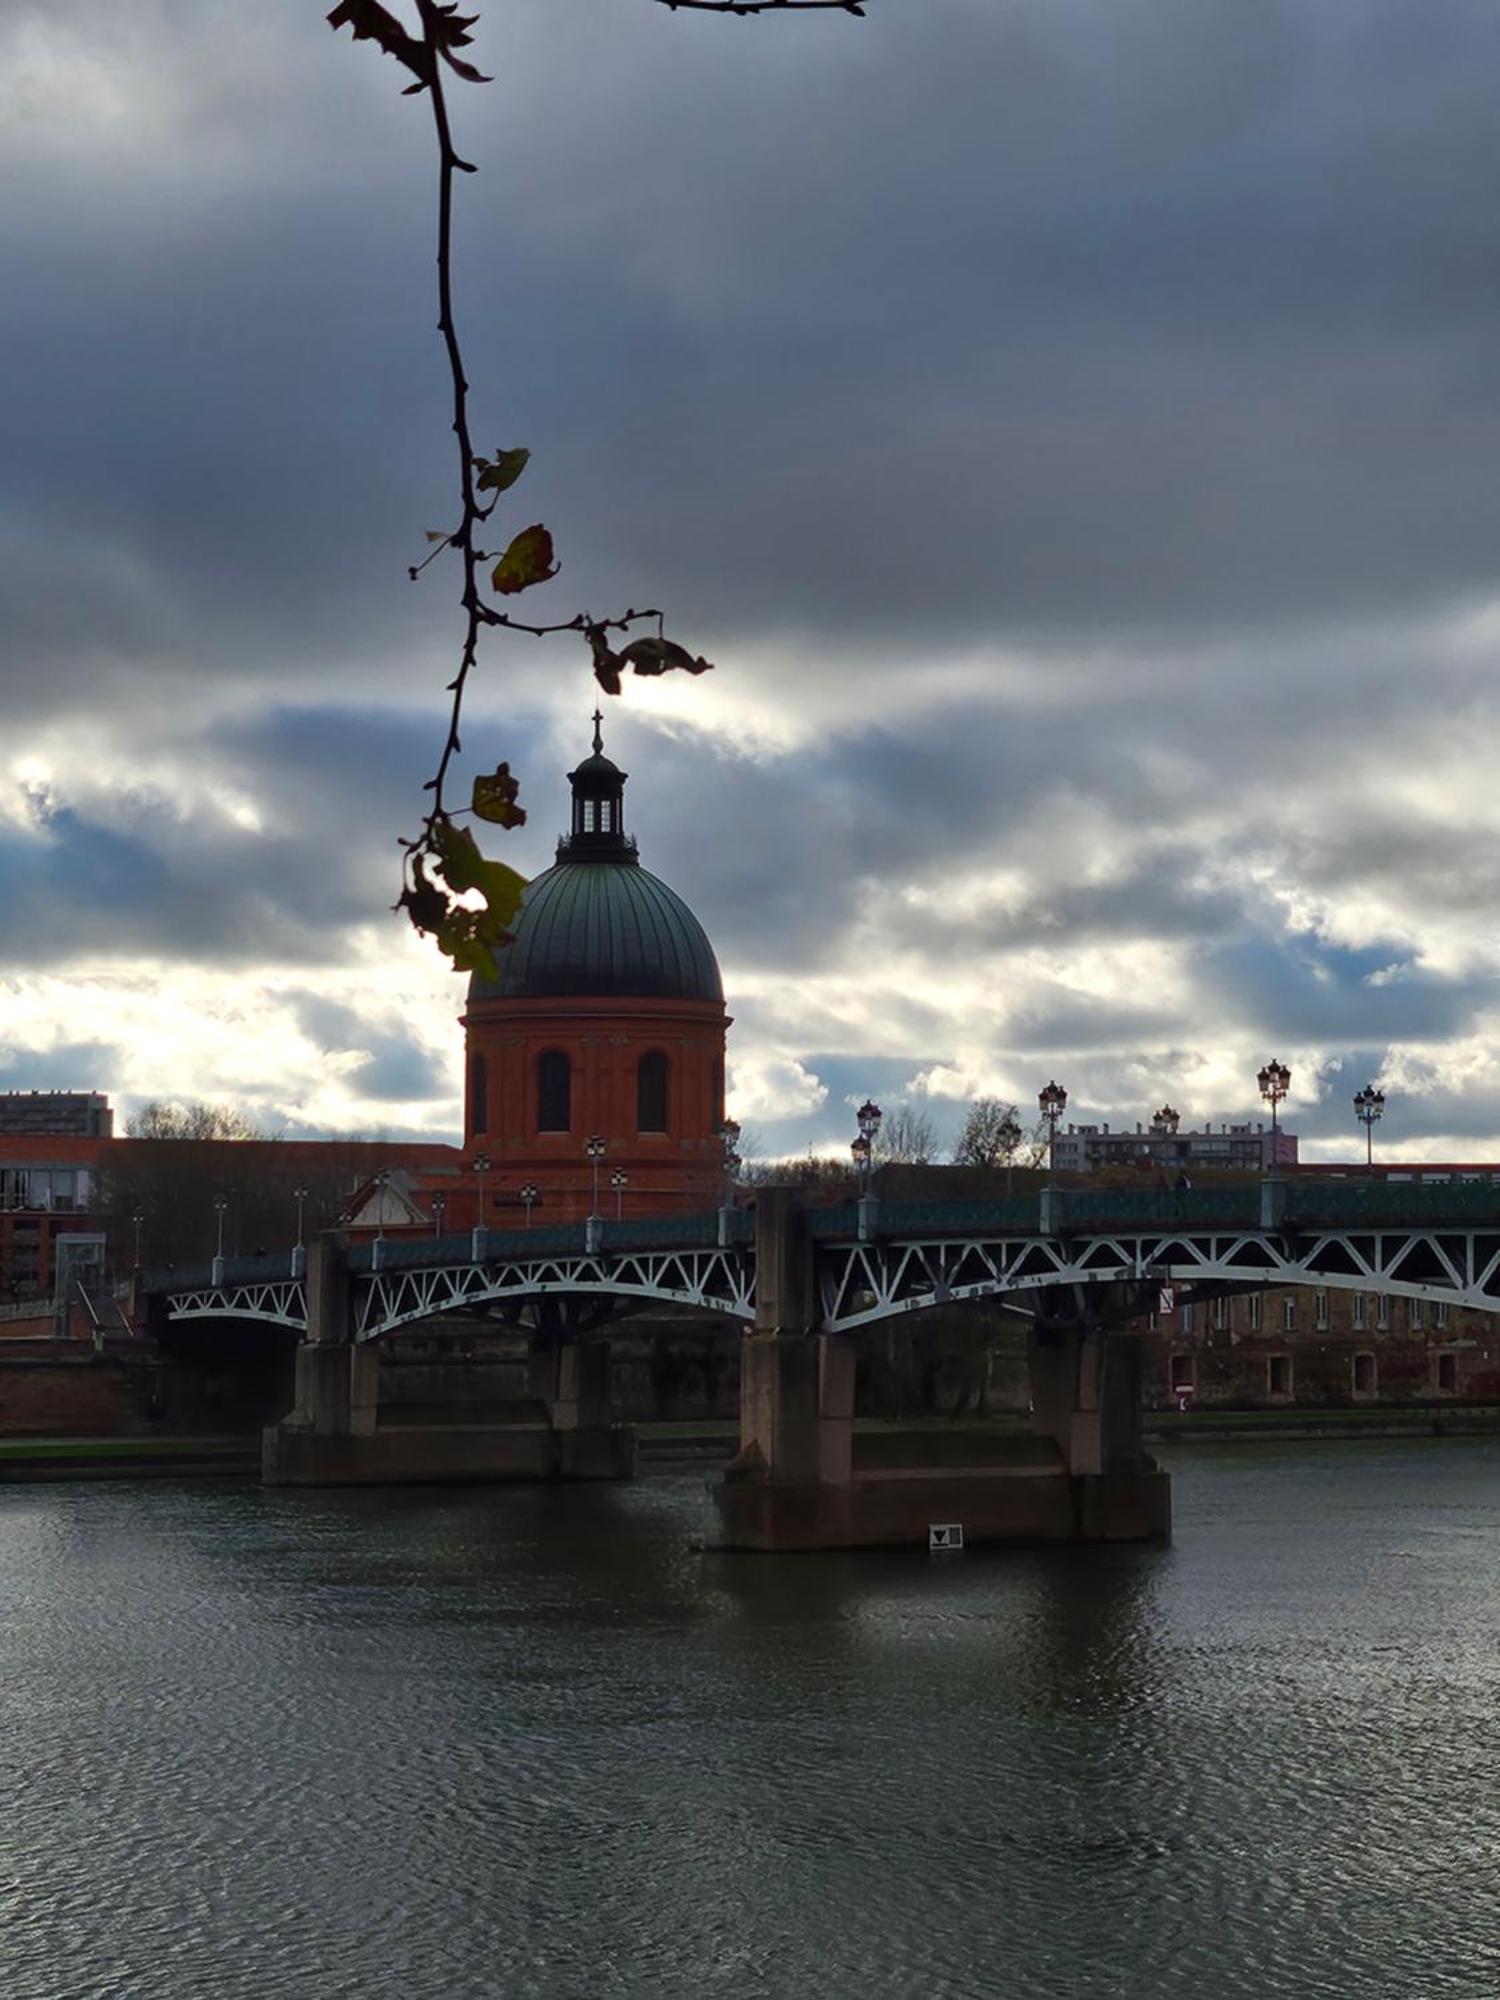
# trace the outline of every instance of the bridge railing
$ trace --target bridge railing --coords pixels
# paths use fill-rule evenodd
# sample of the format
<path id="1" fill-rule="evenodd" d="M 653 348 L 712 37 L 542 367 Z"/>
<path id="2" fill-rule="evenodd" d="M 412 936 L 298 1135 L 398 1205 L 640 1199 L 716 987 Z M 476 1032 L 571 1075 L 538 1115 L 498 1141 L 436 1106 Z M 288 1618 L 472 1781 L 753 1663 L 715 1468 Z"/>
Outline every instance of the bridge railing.
<path id="1" fill-rule="evenodd" d="M 1292 1177 L 1285 1183 L 1286 1220 L 1302 1225 L 1405 1227 L 1447 1222 L 1468 1226 L 1488 1222 L 1500 1228 L 1500 1188 L 1487 1182 L 1393 1183 L 1387 1180 L 1349 1181 L 1298 1180 Z"/>

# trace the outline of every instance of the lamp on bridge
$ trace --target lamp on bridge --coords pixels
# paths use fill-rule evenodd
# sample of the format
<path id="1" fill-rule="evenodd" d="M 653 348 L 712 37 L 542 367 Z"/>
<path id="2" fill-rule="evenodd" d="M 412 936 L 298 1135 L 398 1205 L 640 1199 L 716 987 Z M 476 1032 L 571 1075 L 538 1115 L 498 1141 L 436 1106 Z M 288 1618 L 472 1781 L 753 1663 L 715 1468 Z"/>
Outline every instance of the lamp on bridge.
<path id="1" fill-rule="evenodd" d="M 138 1272 L 141 1266 L 142 1232 L 145 1219 L 144 1211 L 137 1209 L 133 1213 L 131 1218 L 134 1230 L 134 1243 L 133 1268 Z"/>
<path id="2" fill-rule="evenodd" d="M 1058 1124 L 1067 1105 L 1068 1097 L 1067 1090 L 1053 1079 L 1043 1087 L 1038 1096 L 1039 1109 L 1048 1129 L 1048 1171 L 1049 1180 L 1055 1175 L 1055 1144 Z"/>
<path id="3" fill-rule="evenodd" d="M 528 1181 L 520 1186 L 517 1193 L 525 1208 L 525 1228 L 530 1229 L 532 1208 L 538 1198 L 539 1190 L 535 1184 Z"/>
<path id="4" fill-rule="evenodd" d="M 1357 1117 L 1365 1126 L 1367 1141 L 1367 1168 L 1373 1168 L 1373 1125 L 1382 1116 L 1385 1105 L 1385 1094 L 1372 1083 L 1354 1096 L 1353 1103 Z"/>
<path id="5" fill-rule="evenodd" d="M 1165 1104 L 1152 1115 L 1151 1126 L 1153 1134 L 1159 1136 L 1173 1136 L 1177 1133 L 1180 1123 L 1180 1114 L 1169 1104 Z"/>
<path id="6" fill-rule="evenodd" d="M 225 1216 L 229 1205 L 227 1196 L 220 1194 L 214 1197 L 213 1204 L 217 1224 L 216 1247 L 212 1272 L 212 1282 L 216 1285 L 223 1283 L 224 1273 L 224 1228 Z"/>
<path id="7" fill-rule="evenodd" d="M 623 1211 L 623 1195 L 629 1179 L 627 1171 L 622 1168 L 616 1168 L 611 1172 L 610 1183 L 616 1199 L 616 1220 L 621 1220 Z"/>
<path id="8" fill-rule="evenodd" d="M 485 1216 L 485 1201 L 486 1179 L 492 1165 L 488 1154 L 482 1153 L 474 1158 L 471 1165 L 477 1180 L 478 1195 L 477 1204 L 477 1220 L 472 1233 L 471 1253 L 476 1262 L 484 1262 L 487 1252 L 487 1242 Z"/>
<path id="9" fill-rule="evenodd" d="M 1258 1071 L 1258 1084 L 1261 1097 L 1269 1104 L 1271 1111 L 1271 1137 L 1270 1164 L 1273 1172 L 1278 1164 L 1278 1108 L 1289 1092 L 1291 1073 L 1285 1065 L 1273 1059 Z"/>
<path id="10" fill-rule="evenodd" d="M 858 1137 L 851 1146 L 856 1166 L 863 1176 L 863 1192 L 868 1195 L 875 1148 L 883 1115 L 879 1106 L 868 1099 L 857 1110 Z"/>
<path id="11" fill-rule="evenodd" d="M 723 1151 L 724 1194 L 723 1212 L 726 1216 L 735 1207 L 735 1188 L 737 1172 L 741 1162 L 737 1148 L 741 1133 L 741 1125 L 731 1118 L 726 1118 L 718 1129 Z M 725 1233 L 729 1224 L 725 1221 L 721 1226 L 721 1242 L 728 1241 Z"/>
<path id="12" fill-rule="evenodd" d="M 434 1194 L 432 1199 L 433 1233 L 435 1239 L 440 1237 L 442 1233 L 442 1225 L 446 1208 L 446 1197 L 440 1192 Z"/>
<path id="13" fill-rule="evenodd" d="M 603 1135 L 593 1134 L 585 1140 L 584 1150 L 592 1169 L 592 1188 L 590 1220 L 595 1222 L 599 1221 L 599 1180 L 600 1166 L 607 1149 L 607 1143 Z"/>

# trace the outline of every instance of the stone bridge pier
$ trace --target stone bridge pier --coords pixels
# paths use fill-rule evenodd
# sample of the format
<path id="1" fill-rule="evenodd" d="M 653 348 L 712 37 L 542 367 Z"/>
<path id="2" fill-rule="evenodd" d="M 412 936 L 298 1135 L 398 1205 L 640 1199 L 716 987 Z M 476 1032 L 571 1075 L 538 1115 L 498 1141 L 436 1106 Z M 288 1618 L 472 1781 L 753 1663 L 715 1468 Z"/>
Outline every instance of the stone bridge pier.
<path id="1" fill-rule="evenodd" d="M 1170 1534 L 1170 1481 L 1143 1450 L 1139 1340 L 1107 1327 L 1109 1308 L 1129 1308 L 1124 1299 L 1067 1299 L 1038 1325 L 1031 1347 L 1033 1422 L 1030 1434 L 924 1431 L 907 1434 L 905 1459 L 882 1438 L 877 1453 L 864 1453 L 854 1430 L 855 1350 L 850 1336 L 817 1331 L 820 1316 L 806 1206 L 795 1189 L 761 1189 L 756 1208 L 757 1309 L 755 1324 L 742 1338 L 740 1451 L 723 1479 L 711 1488 L 707 1546 L 741 1550 L 802 1550 L 886 1546 L 928 1546 L 931 1527 L 962 1527 L 965 1545 L 1081 1540 L 1159 1540 Z"/>
<path id="2" fill-rule="evenodd" d="M 611 1422 L 608 1340 L 569 1328 L 561 1311 L 543 1319 L 533 1339 L 525 1395 L 501 1408 L 474 1402 L 474 1363 L 456 1356 L 424 1368 L 431 1402 L 419 1416 L 383 1397 L 382 1343 L 353 1341 L 349 1273 L 340 1243 L 328 1236 L 311 1245 L 307 1268 L 307 1338 L 297 1349 L 295 1403 L 289 1414 L 262 1434 L 262 1478 L 266 1485 L 325 1485 L 622 1478 L 634 1473 L 635 1430 Z"/>

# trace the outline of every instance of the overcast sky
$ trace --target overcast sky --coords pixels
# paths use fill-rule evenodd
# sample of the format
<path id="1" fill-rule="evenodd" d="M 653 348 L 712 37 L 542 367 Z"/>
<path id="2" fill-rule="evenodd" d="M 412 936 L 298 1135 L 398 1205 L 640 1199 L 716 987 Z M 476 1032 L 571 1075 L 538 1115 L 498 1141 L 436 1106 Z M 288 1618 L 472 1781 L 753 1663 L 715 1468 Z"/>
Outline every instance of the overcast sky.
<path id="1" fill-rule="evenodd" d="M 1285 1060 L 1305 1158 L 1359 1153 L 1350 1095 L 1373 1077 L 1389 1090 L 1383 1151 L 1500 1160 L 1500 112 L 1500 12 L 1463 0 L 867 0 L 868 18 L 675 15 L 647 0 L 484 0 L 475 56 L 497 81 L 451 94 L 463 152 L 458 288 L 480 442 L 534 451 L 509 524 L 549 523 L 564 567 L 528 613 L 658 602 L 714 675 L 631 687 L 606 718 L 645 862 L 693 904 L 719 950 L 731 1012 L 732 1105 L 767 1155 L 847 1143 L 860 1097 L 920 1102 L 946 1136 L 975 1092 L 1022 1102 L 1055 1074 L 1078 1117 L 1133 1124 L 1169 1097 L 1189 1123 L 1256 1116 L 1255 1070 Z M 405 575 L 452 509 L 444 375 L 433 323 L 431 123 L 392 63 L 294 0 L 10 0 L 0 19 L 0 676 L 0 1083 L 230 1101 L 286 1129 L 458 1133 L 461 982 L 391 914 L 398 850 L 433 762 L 458 625 L 452 574 Z M 490 648 L 465 737 L 474 769 L 506 756 L 522 772 L 531 825 L 490 843 L 528 873 L 547 866 L 594 698 L 585 655 L 567 639 Z"/>

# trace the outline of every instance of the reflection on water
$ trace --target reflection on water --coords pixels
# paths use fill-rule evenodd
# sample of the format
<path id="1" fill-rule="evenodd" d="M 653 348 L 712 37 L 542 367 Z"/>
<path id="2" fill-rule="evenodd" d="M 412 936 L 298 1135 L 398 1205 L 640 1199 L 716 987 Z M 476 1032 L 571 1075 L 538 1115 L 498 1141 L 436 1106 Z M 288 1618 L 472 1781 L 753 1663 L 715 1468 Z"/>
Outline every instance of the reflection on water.
<path id="1" fill-rule="evenodd" d="M 1176 1461 L 1176 1546 L 934 1557 L 725 1557 L 694 1552 L 702 1475 L 651 1479 L 634 1487 L 302 1494 L 146 1485 L 13 1488 L 0 1497 L 0 1750 L 4 2000 L 338 2000 L 462 2000 L 462 1996 L 947 1995 L 1145 2000 L 1158 1995 L 1494 1996 L 1500 1989 L 1496 1906 L 1500 1448 L 1456 1442 L 1184 1451 Z"/>

